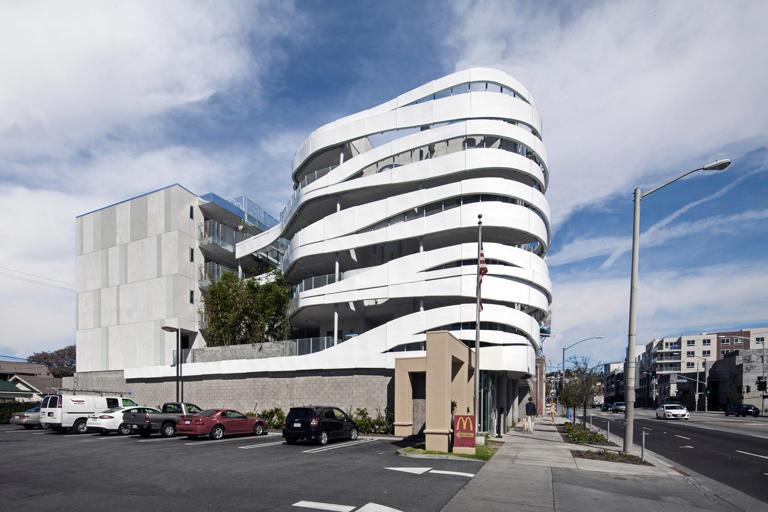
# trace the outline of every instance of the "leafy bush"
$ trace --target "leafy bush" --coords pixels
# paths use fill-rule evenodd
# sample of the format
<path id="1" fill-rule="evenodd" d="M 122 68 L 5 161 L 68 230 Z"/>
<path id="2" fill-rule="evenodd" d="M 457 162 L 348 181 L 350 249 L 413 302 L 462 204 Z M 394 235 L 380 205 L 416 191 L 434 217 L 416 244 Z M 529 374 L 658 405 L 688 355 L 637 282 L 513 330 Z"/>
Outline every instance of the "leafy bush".
<path id="1" fill-rule="evenodd" d="M 6 402 L 0 403 L 0 423 L 8 423 L 12 414 L 15 412 L 25 411 L 31 408 L 41 405 L 41 402 L 18 402 L 15 401 L 11 402 Z"/>
<path id="2" fill-rule="evenodd" d="M 394 430 L 394 413 L 388 406 L 382 415 L 381 411 L 377 409 L 377 414 L 375 418 L 371 417 L 366 408 L 358 408 L 353 415 L 348 410 L 348 415 L 357 423 L 359 432 L 364 433 L 392 433 Z"/>
<path id="3" fill-rule="evenodd" d="M 281 429 L 284 423 L 286 415 L 282 409 L 276 407 L 272 409 L 266 409 L 261 411 L 257 414 L 252 412 L 245 415 L 252 416 L 256 416 L 260 417 L 265 420 L 270 428 L 275 429 Z"/>
<path id="4" fill-rule="evenodd" d="M 581 444 L 585 443 L 594 444 L 606 444 L 608 441 L 598 430 L 590 430 L 582 425 L 577 425 L 575 426 L 571 423 L 565 423 L 563 427 L 568 437 L 570 442 Z"/>

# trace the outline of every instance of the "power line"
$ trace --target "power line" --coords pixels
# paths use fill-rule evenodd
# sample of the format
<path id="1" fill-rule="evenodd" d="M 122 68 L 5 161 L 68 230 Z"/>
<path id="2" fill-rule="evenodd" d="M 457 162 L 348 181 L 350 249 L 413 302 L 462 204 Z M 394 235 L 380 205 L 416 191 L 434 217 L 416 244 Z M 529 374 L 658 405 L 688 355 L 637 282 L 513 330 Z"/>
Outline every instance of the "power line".
<path id="1" fill-rule="evenodd" d="M 64 290 L 74 292 L 74 285 L 68 282 L 22 271 L 1 266 L 0 267 L 0 274 L 19 280 L 32 283 Z"/>

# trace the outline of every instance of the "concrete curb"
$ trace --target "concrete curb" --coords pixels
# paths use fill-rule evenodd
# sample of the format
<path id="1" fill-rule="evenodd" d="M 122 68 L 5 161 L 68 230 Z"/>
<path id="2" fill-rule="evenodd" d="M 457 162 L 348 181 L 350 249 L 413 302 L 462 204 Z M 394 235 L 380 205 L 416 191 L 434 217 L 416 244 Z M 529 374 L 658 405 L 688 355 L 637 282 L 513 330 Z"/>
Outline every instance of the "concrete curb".
<path id="1" fill-rule="evenodd" d="M 452 455 L 436 454 L 426 454 L 412 453 L 404 452 L 402 447 L 401 449 L 398 449 L 396 453 L 401 456 L 420 459 L 436 459 L 453 460 L 457 460 L 483 463 L 488 462 L 482 460 L 465 457 L 461 457 Z"/>

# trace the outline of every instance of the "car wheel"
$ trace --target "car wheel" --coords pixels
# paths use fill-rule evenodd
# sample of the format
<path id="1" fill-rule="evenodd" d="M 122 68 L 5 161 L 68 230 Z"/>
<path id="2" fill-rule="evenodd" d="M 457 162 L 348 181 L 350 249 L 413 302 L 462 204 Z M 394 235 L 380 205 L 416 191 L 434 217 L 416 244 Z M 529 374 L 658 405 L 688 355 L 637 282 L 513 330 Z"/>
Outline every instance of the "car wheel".
<path id="1" fill-rule="evenodd" d="M 287 444 L 292 445 L 294 445 L 295 444 L 297 440 L 294 438 L 286 438 L 285 440 Z"/>
<path id="2" fill-rule="evenodd" d="M 224 434 L 224 429 L 221 425 L 218 425 L 214 426 L 210 433 L 210 438 L 213 440 L 218 440 L 222 438 Z"/>
<path id="3" fill-rule="evenodd" d="M 87 426 L 86 421 L 82 419 L 78 419 L 74 424 L 72 428 L 73 433 L 78 434 L 82 434 L 87 432 Z"/>
<path id="4" fill-rule="evenodd" d="M 262 423 L 258 422 L 254 425 L 253 435 L 258 436 L 262 435 L 264 431 L 264 427 Z"/>
<path id="5" fill-rule="evenodd" d="M 167 423 L 162 426 L 161 431 L 161 436 L 167 438 L 172 437 L 175 435 L 176 431 L 175 425 L 171 423 Z"/>
<path id="6" fill-rule="evenodd" d="M 326 432 L 325 431 L 321 431 L 318 441 L 320 445 L 326 445 L 328 441 L 328 436 Z"/>
<path id="7" fill-rule="evenodd" d="M 354 441 L 358 439 L 358 432 L 356 428 L 352 428 L 350 432 L 350 440 Z"/>
<path id="8" fill-rule="evenodd" d="M 118 427 L 117 433 L 120 435 L 128 435 L 132 432 L 131 431 L 127 424 L 123 423 Z"/>

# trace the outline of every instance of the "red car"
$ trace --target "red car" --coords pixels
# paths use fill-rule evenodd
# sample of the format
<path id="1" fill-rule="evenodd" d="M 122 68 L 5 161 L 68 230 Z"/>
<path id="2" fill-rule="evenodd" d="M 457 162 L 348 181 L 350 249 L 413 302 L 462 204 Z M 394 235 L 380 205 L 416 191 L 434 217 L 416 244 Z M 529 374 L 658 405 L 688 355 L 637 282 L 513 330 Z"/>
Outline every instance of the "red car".
<path id="1" fill-rule="evenodd" d="M 206 435 L 215 440 L 221 439 L 224 435 L 235 434 L 246 434 L 261 435 L 266 431 L 267 425 L 265 420 L 257 417 L 248 417 L 237 411 L 226 409 L 208 409 L 194 415 L 186 415 L 179 418 L 176 428 L 176 432 L 181 435 L 186 435 L 190 438 Z"/>

